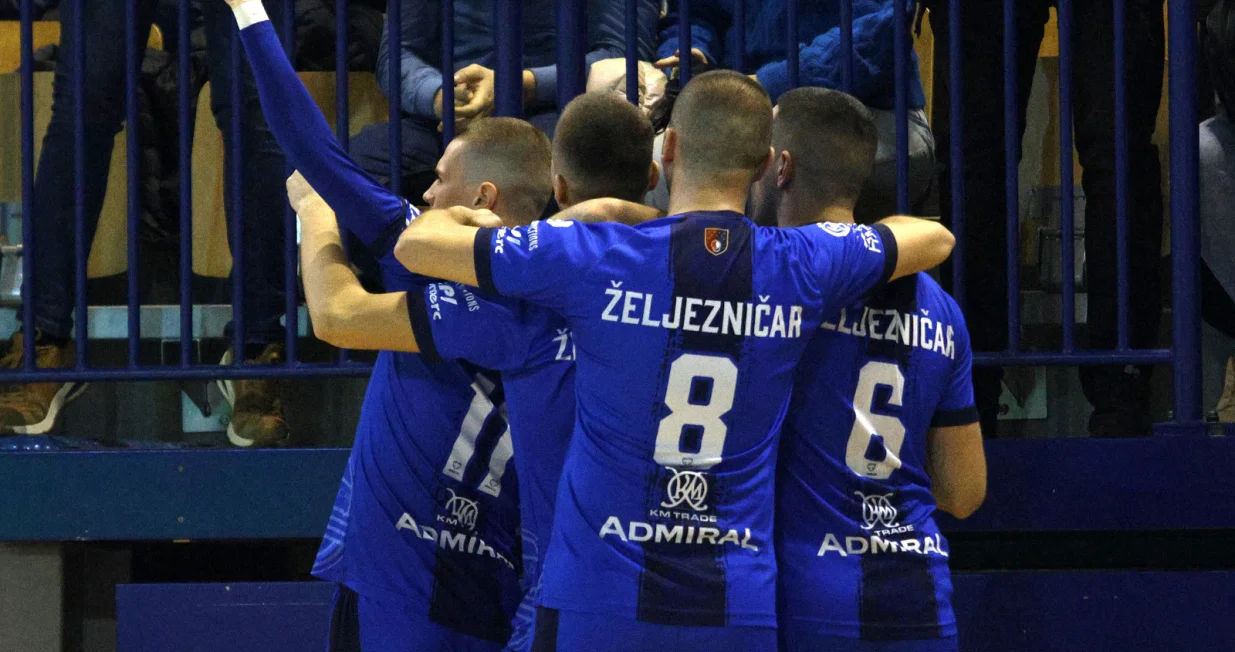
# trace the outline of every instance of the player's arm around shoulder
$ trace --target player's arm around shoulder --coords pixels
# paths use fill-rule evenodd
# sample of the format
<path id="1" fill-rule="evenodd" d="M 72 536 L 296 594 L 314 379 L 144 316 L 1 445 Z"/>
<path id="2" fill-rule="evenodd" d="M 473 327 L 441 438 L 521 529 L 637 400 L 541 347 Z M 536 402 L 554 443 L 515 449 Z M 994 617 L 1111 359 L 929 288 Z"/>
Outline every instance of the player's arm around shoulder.
<path id="1" fill-rule="evenodd" d="M 300 217 L 302 270 L 307 304 L 315 336 L 333 345 L 343 348 L 418 352 L 419 348 L 409 318 L 407 293 L 403 292 L 373 294 L 364 289 L 350 267 L 343 249 L 334 212 L 297 172 L 288 181 L 289 200 Z"/>
<path id="2" fill-rule="evenodd" d="M 980 426 L 977 422 L 964 425 L 931 428 L 928 433 L 928 461 L 933 493 L 938 508 L 961 520 L 975 513 L 985 499 L 987 483 L 987 471 Z"/>
<path id="3" fill-rule="evenodd" d="M 474 245 L 480 227 L 500 227 L 500 220 L 492 213 L 486 210 L 474 210 L 463 208 L 450 209 L 426 211 L 414 220 L 401 235 L 394 251 L 396 259 L 413 273 L 474 286 L 478 284 L 476 271 Z"/>
<path id="4" fill-rule="evenodd" d="M 897 254 L 896 265 L 890 279 L 892 280 L 934 268 L 946 260 L 955 245 L 955 238 L 949 230 L 937 221 L 905 216 L 891 216 L 878 223 L 887 228 L 895 240 Z"/>
<path id="5" fill-rule="evenodd" d="M 574 221 L 586 224 L 608 222 L 633 226 L 666 216 L 659 209 L 649 206 L 615 198 L 598 198 L 581 202 L 556 214 L 554 219 Z"/>

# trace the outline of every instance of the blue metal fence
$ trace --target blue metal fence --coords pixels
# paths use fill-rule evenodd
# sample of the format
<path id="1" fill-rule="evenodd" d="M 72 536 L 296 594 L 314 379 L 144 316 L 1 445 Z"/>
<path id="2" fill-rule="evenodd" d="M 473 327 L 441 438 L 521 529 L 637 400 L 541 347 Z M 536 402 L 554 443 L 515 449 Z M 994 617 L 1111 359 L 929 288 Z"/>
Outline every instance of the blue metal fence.
<path id="1" fill-rule="evenodd" d="M 1058 1 L 1060 157 L 1062 200 L 1062 348 L 1051 352 L 1022 347 L 1019 282 L 1019 92 L 1016 67 L 1016 0 L 1003 0 L 1003 27 L 1007 245 L 1007 350 L 977 354 L 978 365 L 1173 364 L 1176 423 L 1192 424 L 1200 422 L 1200 366 L 1199 267 L 1195 1 L 1175 0 L 1169 3 L 1170 137 L 1170 204 L 1173 293 L 1173 343 L 1170 349 L 1133 349 L 1129 343 L 1128 215 L 1130 199 L 1128 148 L 1126 0 L 1113 2 L 1115 89 L 1117 299 L 1118 341 L 1114 350 L 1079 350 L 1075 342 L 1074 240 L 1072 136 L 1073 80 L 1072 69 L 1073 1 Z M 138 129 L 128 129 L 128 358 L 123 368 L 96 368 L 88 365 L 86 270 L 84 104 L 84 48 L 74 49 L 74 193 L 76 361 L 72 369 L 42 370 L 34 368 L 34 337 L 25 338 L 25 368 L 0 374 L 2 381 L 187 379 L 365 374 L 367 366 L 350 362 L 344 351 L 334 363 L 302 363 L 297 352 L 296 254 L 294 216 L 285 214 L 287 363 L 280 366 L 249 366 L 239 354 L 232 369 L 192 363 L 192 191 L 190 90 L 184 82 L 179 86 L 180 203 L 180 355 L 175 365 L 151 366 L 139 362 L 140 333 L 138 226 L 140 211 Z M 494 0 L 494 23 L 496 115 L 523 115 L 522 1 Z M 895 4 L 894 30 L 897 208 L 909 211 L 909 96 L 912 46 L 908 5 L 898 0 Z M 962 47 L 962 0 L 947 0 L 951 176 L 945 182 L 954 198 L 965 196 L 963 132 L 965 54 Z M 586 80 L 587 21 L 585 0 L 557 0 L 558 102 L 560 106 L 582 91 Z M 33 41 L 31 0 L 21 0 L 22 209 L 27 224 L 43 218 L 34 211 Z M 241 192 L 231 192 L 233 241 L 233 348 L 239 353 L 245 342 L 246 321 L 243 229 L 248 218 Z M 455 122 L 453 1 L 441 1 L 442 129 L 444 143 L 453 138 Z M 336 51 L 337 138 L 348 149 L 347 0 L 336 0 L 338 39 Z M 138 0 L 125 0 L 126 117 L 131 126 L 137 120 Z M 403 176 L 399 65 L 389 66 L 390 188 L 399 193 Z M 631 101 L 638 99 L 637 38 L 639 0 L 625 1 L 626 94 Z M 853 0 L 840 0 L 841 89 L 850 90 L 854 84 Z M 950 218 L 958 242 L 952 270 L 955 297 L 965 305 L 964 262 L 967 217 L 962 201 L 954 201 Z M 794 86 L 800 80 L 798 4 L 789 0 L 785 19 L 788 71 Z M 675 3 L 680 36 L 680 77 L 684 83 L 691 77 L 691 2 Z M 23 296 L 30 297 L 39 248 L 59 244 L 36 242 L 33 228 L 23 228 Z M 189 79 L 189 1 L 181 0 L 178 27 L 180 81 Z M 241 129 L 232 128 L 227 146 L 234 162 L 227 182 L 237 190 L 243 185 Z M 230 93 L 233 126 L 241 121 L 240 57 L 234 57 L 230 88 L 214 91 Z M 388 37 L 392 46 L 400 43 L 401 2 L 389 2 Z M 282 37 L 291 53 L 294 13 L 289 0 L 270 0 L 285 3 Z M 744 68 L 747 54 L 744 29 L 736 30 L 734 60 Z M 33 302 L 26 300 L 21 311 L 21 329 L 34 333 Z M 749 17 L 741 0 L 734 4 L 734 25 L 743 26 Z M 81 42 L 88 27 L 79 19 L 74 36 Z M 86 0 L 72 0 L 79 16 Z M 234 35 L 226 47 L 240 47 Z M 399 52 L 391 47 L 392 64 Z"/>

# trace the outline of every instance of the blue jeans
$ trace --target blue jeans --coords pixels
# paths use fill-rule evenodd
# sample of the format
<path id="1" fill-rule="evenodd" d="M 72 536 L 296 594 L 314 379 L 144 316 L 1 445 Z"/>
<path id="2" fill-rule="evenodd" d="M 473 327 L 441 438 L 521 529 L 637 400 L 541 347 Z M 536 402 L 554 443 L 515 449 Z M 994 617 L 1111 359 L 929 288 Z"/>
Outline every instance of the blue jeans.
<path id="1" fill-rule="evenodd" d="M 86 0 L 80 18 L 72 1 L 61 6 L 62 29 L 59 56 L 55 70 L 52 114 L 34 184 L 33 211 L 28 223 L 35 233 L 33 293 L 35 326 L 51 336 L 68 337 L 73 326 L 74 268 L 74 105 L 73 82 L 75 51 L 85 48 L 84 120 L 84 210 L 86 247 L 93 241 L 106 189 L 114 138 L 125 119 L 124 3 L 119 0 Z M 240 105 L 243 227 L 246 334 L 247 343 L 277 342 L 282 336 L 280 319 L 284 311 L 284 217 L 287 205 L 284 189 L 285 165 L 283 155 L 266 125 L 248 63 L 242 59 Z M 207 37 L 208 72 L 212 85 L 212 111 L 227 144 L 233 127 L 230 89 L 233 57 L 241 51 L 232 14 L 224 2 L 205 2 L 203 8 Z M 140 36 L 139 58 L 144 55 L 145 35 L 149 32 L 154 8 L 150 0 L 138 2 L 137 32 Z M 225 184 L 230 244 L 235 251 L 237 234 L 231 232 L 232 195 L 237 189 Z M 267 9 L 276 25 L 280 24 L 285 2 L 270 2 Z M 74 40 L 77 20 L 85 21 L 85 43 Z M 228 180 L 234 161 L 229 147 L 225 148 L 224 165 Z"/>

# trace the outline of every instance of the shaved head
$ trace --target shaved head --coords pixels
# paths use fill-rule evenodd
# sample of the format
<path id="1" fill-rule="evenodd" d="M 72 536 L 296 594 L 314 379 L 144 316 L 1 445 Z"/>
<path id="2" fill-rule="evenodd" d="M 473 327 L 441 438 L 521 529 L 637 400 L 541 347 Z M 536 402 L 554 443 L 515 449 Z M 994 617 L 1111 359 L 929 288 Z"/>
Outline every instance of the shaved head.
<path id="1" fill-rule="evenodd" d="M 878 136 L 871 112 L 862 102 L 844 92 L 817 87 L 804 87 L 789 91 L 779 98 L 773 129 L 773 146 L 777 153 L 788 150 L 796 167 L 794 181 L 805 194 L 824 206 L 842 206 L 852 208 L 873 168 L 877 148 Z"/>
<path id="2" fill-rule="evenodd" d="M 654 135 L 650 121 L 641 110 L 628 102 L 607 92 L 588 92 L 575 98 L 564 109 L 557 125 L 553 145 L 553 162 L 555 173 L 567 180 L 571 187 L 571 199 L 573 203 L 601 197 L 613 197 L 641 204 L 648 189 Z"/>
<path id="3" fill-rule="evenodd" d="M 767 158 L 772 135 L 772 106 L 768 96 L 759 83 L 737 72 L 717 70 L 694 77 L 682 90 L 675 103 L 669 127 L 677 133 L 679 165 L 690 173 L 708 176 L 728 176 L 742 173 L 751 179 Z"/>
<path id="4" fill-rule="evenodd" d="M 527 224 L 540 217 L 548 203 L 552 192 L 551 151 L 547 136 L 528 122 L 513 118 L 501 117 L 476 120 L 455 141 L 460 143 L 459 160 L 467 184 L 490 182 L 499 188 L 514 221 Z"/>

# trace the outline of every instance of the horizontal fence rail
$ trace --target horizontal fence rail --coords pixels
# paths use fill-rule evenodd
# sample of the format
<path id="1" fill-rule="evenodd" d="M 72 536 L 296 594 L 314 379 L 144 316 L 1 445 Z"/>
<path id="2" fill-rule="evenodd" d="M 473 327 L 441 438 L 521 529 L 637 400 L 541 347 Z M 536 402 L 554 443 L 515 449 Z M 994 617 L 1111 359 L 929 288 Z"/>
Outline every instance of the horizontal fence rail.
<path id="1" fill-rule="evenodd" d="M 76 18 L 60 35 L 76 41 L 61 69 L 68 71 L 67 93 L 56 92 L 55 111 L 72 115 L 72 176 L 70 217 L 38 214 L 35 200 L 34 43 L 32 0 L 20 1 L 21 211 L 24 226 L 48 219 L 65 226 L 64 241 L 42 242 L 31 227 L 21 228 L 22 306 L 18 312 L 25 359 L 21 369 L 0 371 L 0 381 L 134 380 L 361 375 L 368 369 L 341 352 L 334 362 L 301 361 L 295 217 L 286 205 L 281 215 L 258 215 L 246 200 L 246 179 L 257 144 L 245 141 L 246 105 L 256 102 L 243 77 L 247 65 L 233 24 L 225 42 L 206 45 L 228 51 L 230 84 L 212 90 L 228 96 L 224 149 L 232 265 L 231 345 L 236 354 L 232 367 L 193 362 L 195 342 L 193 287 L 193 102 L 189 51 L 192 12 L 188 0 L 181 0 L 175 31 L 177 37 L 179 178 L 179 354 L 171 364 L 145 365 L 139 357 L 143 337 L 139 279 L 144 268 L 138 255 L 142 208 L 138 86 L 144 39 L 140 2 L 124 0 L 124 38 L 114 40 L 124 67 L 123 117 L 127 125 L 127 357 L 121 368 L 91 367 L 91 333 L 86 289 L 87 261 L 97 205 L 88 201 L 86 124 L 98 110 L 87 103 L 92 85 L 83 43 L 88 39 L 90 0 L 66 0 L 67 10 Z M 931 7 L 947 13 L 947 21 L 934 27 L 949 42 L 945 60 L 949 115 L 934 127 L 948 129 L 950 143 L 937 154 L 948 159 L 948 175 L 938 183 L 953 198 L 946 219 L 958 238 L 948 285 L 963 308 L 974 296 L 965 279 L 980 271 L 967 264 L 968 237 L 978 219 L 1007 221 L 1000 266 L 1006 280 L 1006 348 L 975 353 L 977 365 L 1173 365 L 1175 421 L 1188 424 L 1200 421 L 1199 232 L 1195 0 L 1169 2 L 1170 200 L 1173 329 L 1170 348 L 1133 348 L 1131 285 L 1129 246 L 1134 180 L 1130 175 L 1128 83 L 1142 82 L 1129 72 L 1128 11 L 1125 0 L 1113 2 L 1113 45 L 1107 65 L 1113 66 L 1114 212 L 1115 286 L 1116 336 L 1110 351 L 1078 346 L 1073 165 L 1076 37 L 1073 0 L 1057 2 L 1059 78 L 1060 255 L 1059 326 L 1061 345 L 1052 350 L 1025 346 L 1020 257 L 1022 245 L 1020 203 L 1021 107 L 1029 90 L 1018 72 L 1018 52 L 1038 44 L 1018 42 L 1018 21 L 1027 19 L 1016 0 L 1001 2 L 1002 106 L 1004 124 L 983 126 L 1001 137 L 1005 169 L 1003 214 L 967 215 L 964 200 L 968 185 L 965 139 L 968 94 L 998 91 L 987 80 L 965 77 L 978 53 L 966 53 L 962 0 L 936 0 Z M 281 251 L 286 362 L 275 366 L 249 364 L 242 353 L 256 324 L 247 274 L 254 255 L 244 236 L 258 220 L 281 220 L 284 239 Z M 70 252 L 76 355 L 69 369 L 36 369 L 35 334 L 44 316 L 36 313 L 37 259 L 67 245 Z M 895 207 L 911 212 L 910 91 L 916 79 L 913 43 L 914 2 L 895 0 L 893 17 Z M 495 115 L 524 116 L 524 24 L 531 17 L 522 0 L 493 0 L 492 7 Z M 590 12 L 602 3 L 556 0 L 557 104 L 560 108 L 585 89 L 588 72 Z M 402 77 L 402 1 L 391 1 L 385 31 L 390 61 L 385 87 L 389 103 L 389 186 L 396 194 L 404 190 Z M 452 0 L 441 0 L 440 23 L 421 30 L 440 34 L 442 146 L 455 136 L 455 8 Z M 335 104 L 337 140 L 349 150 L 348 0 L 336 0 Z M 810 83 L 813 72 L 800 58 L 817 35 L 805 33 L 800 0 L 789 0 L 783 21 L 787 73 L 791 84 Z M 624 13 L 625 96 L 639 103 L 639 32 L 648 29 L 641 5 L 654 0 L 615 0 Z M 659 29 L 676 27 L 679 38 L 677 75 L 684 84 L 692 77 L 692 25 L 706 13 L 684 0 L 670 3 Z M 866 16 L 855 16 L 853 0 L 839 0 L 838 84 L 842 91 L 856 88 L 854 26 Z M 731 3 L 733 28 L 726 60 L 709 64 L 731 65 L 749 74 L 746 28 L 754 12 L 741 0 Z M 294 1 L 267 0 L 267 7 L 281 3 L 279 30 L 289 55 L 294 54 Z M 284 193 L 281 187 L 259 189 L 264 193 Z"/>

